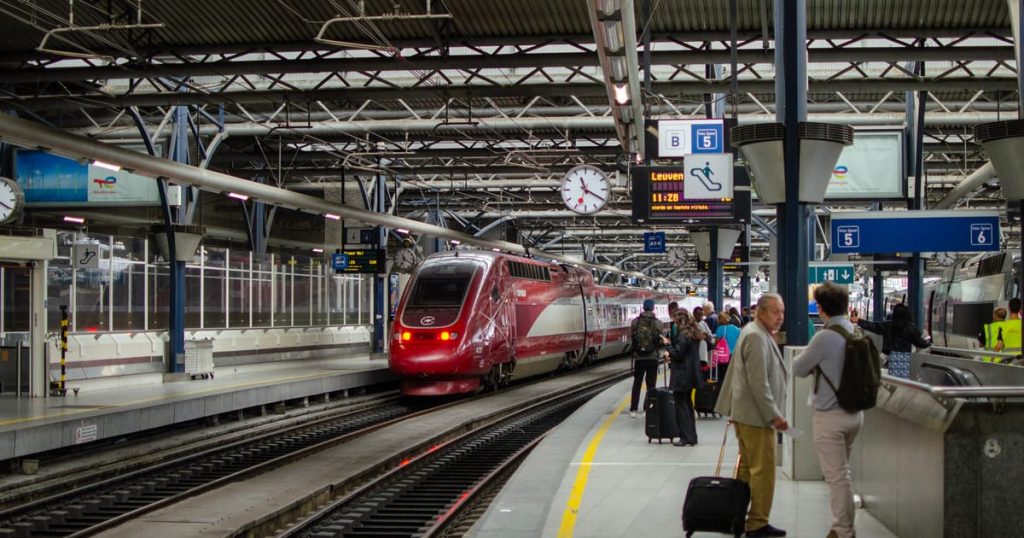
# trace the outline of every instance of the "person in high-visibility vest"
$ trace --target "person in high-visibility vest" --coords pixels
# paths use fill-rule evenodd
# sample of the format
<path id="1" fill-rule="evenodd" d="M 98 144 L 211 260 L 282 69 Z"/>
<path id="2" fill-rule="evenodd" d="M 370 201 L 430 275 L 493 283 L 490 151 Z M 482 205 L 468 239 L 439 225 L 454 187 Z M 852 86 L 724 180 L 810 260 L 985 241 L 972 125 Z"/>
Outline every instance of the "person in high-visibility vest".
<path id="1" fill-rule="evenodd" d="M 1007 312 L 1005 308 L 999 307 L 993 311 L 993 321 L 985 325 L 983 331 L 985 350 L 998 351 L 1002 348 Z M 999 362 L 999 357 L 985 356 L 981 360 L 987 362 Z"/>
<path id="2" fill-rule="evenodd" d="M 1009 301 L 1010 316 L 1008 320 L 1002 322 L 1002 338 L 998 340 L 996 350 L 1001 352 L 1021 354 L 1022 339 L 1021 302 L 1020 298 L 1014 298 Z M 1011 359 L 1004 359 L 1000 362 L 1009 362 Z"/>

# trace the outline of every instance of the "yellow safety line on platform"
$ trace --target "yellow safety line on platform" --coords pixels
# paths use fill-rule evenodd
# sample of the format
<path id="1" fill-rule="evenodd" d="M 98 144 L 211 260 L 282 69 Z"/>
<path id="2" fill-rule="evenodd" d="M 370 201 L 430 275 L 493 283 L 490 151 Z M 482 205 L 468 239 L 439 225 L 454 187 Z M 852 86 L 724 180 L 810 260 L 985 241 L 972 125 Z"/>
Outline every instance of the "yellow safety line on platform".
<path id="1" fill-rule="evenodd" d="M 0 420 L 0 426 L 15 424 L 84 413 L 101 409 L 120 408 L 157 401 L 209 393 L 214 393 L 232 389 L 238 389 L 271 384 L 277 384 L 283 381 L 292 381 L 324 377 L 324 371 L 314 372 L 315 373 L 304 374 L 270 380 L 265 380 L 206 388 L 197 391 L 179 392 L 171 394 L 165 394 L 159 397 L 112 404 L 96 404 L 95 407 L 66 410 L 29 417 L 25 417 L 14 419 Z M 330 373 L 338 373 L 334 369 Z"/>
<path id="2" fill-rule="evenodd" d="M 630 397 L 626 396 L 599 428 L 587 448 L 579 465 L 575 480 L 567 502 L 558 534 L 558 538 L 572 538 L 575 525 L 583 495 L 585 490 L 592 462 L 597 449 L 612 423 L 621 413 L 628 403 Z"/>

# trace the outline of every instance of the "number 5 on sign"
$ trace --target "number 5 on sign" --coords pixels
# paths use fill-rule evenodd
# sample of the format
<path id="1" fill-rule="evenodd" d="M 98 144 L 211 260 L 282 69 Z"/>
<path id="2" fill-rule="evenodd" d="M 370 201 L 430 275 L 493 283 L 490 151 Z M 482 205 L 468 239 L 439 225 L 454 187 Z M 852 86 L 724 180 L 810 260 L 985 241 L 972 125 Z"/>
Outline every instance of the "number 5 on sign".
<path id="1" fill-rule="evenodd" d="M 838 227 L 838 232 L 843 246 L 848 247 L 858 247 L 860 243 L 860 228 L 856 225 L 844 225 Z"/>
<path id="2" fill-rule="evenodd" d="M 984 246 L 991 245 L 994 236 L 991 224 L 971 224 L 971 237 L 970 241 L 972 246 Z"/>

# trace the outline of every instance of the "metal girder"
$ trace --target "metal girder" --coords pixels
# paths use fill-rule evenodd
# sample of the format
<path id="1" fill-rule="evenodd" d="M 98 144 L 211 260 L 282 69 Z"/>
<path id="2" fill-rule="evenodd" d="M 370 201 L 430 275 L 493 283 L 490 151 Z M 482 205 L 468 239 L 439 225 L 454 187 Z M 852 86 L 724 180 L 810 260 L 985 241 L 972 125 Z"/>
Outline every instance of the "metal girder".
<path id="1" fill-rule="evenodd" d="M 40 110 L 80 108 L 127 107 L 234 104 L 239 105 L 283 103 L 288 102 L 313 103 L 319 101 L 338 101 L 349 102 L 442 99 L 469 99 L 538 96 L 556 98 L 572 95 L 579 97 L 607 97 L 608 91 L 603 84 L 583 83 L 532 83 L 516 85 L 474 84 L 437 87 L 351 87 L 230 91 L 211 93 L 140 93 L 121 95 L 54 95 L 38 97 L 0 97 L 0 106 Z M 836 92 L 865 93 L 916 91 L 942 92 L 953 91 L 1016 91 L 1016 77 L 945 77 L 938 78 L 850 78 L 810 81 L 808 94 L 827 94 Z M 731 83 L 729 79 L 714 80 L 658 81 L 653 83 L 653 90 L 656 94 L 697 96 L 707 93 L 724 93 L 729 91 Z M 774 93 L 774 80 L 745 80 L 738 81 L 738 91 L 745 93 Z"/>
<path id="2" fill-rule="evenodd" d="M 363 58 L 322 58 L 275 60 L 221 60 L 178 63 L 127 64 L 110 66 L 68 67 L 43 67 L 11 69 L 0 69 L 0 79 L 8 84 L 55 82 L 74 82 L 138 78 L 223 77 L 240 75 L 380 71 L 407 71 L 469 69 L 500 69 L 598 66 L 598 58 L 592 53 L 514 53 L 504 54 L 414 56 L 400 61 L 387 57 Z M 810 63 L 936 61 L 1005 61 L 1013 59 L 1013 46 L 942 46 L 921 48 L 905 47 L 882 47 L 812 48 L 807 51 Z M 653 65 L 683 65 L 728 64 L 731 59 L 729 50 L 700 50 L 696 51 L 652 51 Z M 738 49 L 736 61 L 741 64 L 771 63 L 773 49 Z"/>

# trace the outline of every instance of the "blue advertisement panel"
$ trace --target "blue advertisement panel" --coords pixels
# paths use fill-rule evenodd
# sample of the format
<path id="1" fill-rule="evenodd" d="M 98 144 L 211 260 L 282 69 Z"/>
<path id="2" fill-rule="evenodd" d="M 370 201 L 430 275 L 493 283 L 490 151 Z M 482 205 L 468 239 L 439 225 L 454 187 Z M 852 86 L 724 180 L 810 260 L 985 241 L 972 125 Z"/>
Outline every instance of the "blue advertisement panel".
<path id="1" fill-rule="evenodd" d="M 15 178 L 25 194 L 26 205 L 31 207 L 74 206 L 136 206 L 159 205 L 159 193 L 154 179 L 121 170 L 116 171 L 36 150 L 18 150 L 15 157 Z"/>
<path id="2" fill-rule="evenodd" d="M 831 224 L 832 252 L 870 254 L 936 252 L 967 252 L 998 251 L 1000 247 L 999 213 L 992 211 L 902 211 L 898 212 L 870 212 L 833 214 Z"/>

